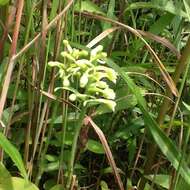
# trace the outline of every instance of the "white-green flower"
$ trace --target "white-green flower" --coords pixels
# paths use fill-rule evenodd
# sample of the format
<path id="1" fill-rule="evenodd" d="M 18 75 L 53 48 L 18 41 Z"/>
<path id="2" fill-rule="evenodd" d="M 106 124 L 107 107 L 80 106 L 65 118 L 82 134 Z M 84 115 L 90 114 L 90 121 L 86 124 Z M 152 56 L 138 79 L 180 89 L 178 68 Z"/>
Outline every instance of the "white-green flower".
<path id="1" fill-rule="evenodd" d="M 63 80 L 63 86 L 66 87 L 70 86 L 70 82 L 67 77 L 64 77 Z"/>
<path id="2" fill-rule="evenodd" d="M 106 89 L 104 89 L 103 94 L 103 95 L 106 99 L 110 99 L 114 100 L 116 95 L 115 94 L 115 93 L 112 89 L 108 88 Z"/>
<path id="3" fill-rule="evenodd" d="M 77 100 L 81 102 L 85 105 L 91 106 L 101 104 L 107 105 L 110 109 L 114 111 L 116 104 L 114 100 L 115 98 L 115 94 L 114 90 L 109 87 L 109 83 L 106 81 L 110 81 L 116 84 L 117 74 L 113 69 L 103 65 L 106 61 L 107 54 L 104 52 L 102 52 L 103 46 L 100 45 L 93 49 L 92 49 L 90 53 L 85 50 L 81 50 L 72 48 L 69 44 L 67 40 L 64 40 L 64 44 L 67 50 L 60 53 L 63 58 L 64 56 L 64 63 L 56 61 L 54 62 L 49 62 L 48 65 L 52 67 L 58 67 L 59 71 L 58 70 L 58 75 L 62 81 L 63 86 L 55 88 L 55 91 L 60 90 L 65 90 L 70 92 L 69 99 L 71 101 L 75 101 Z"/>
<path id="4" fill-rule="evenodd" d="M 88 74 L 86 73 L 84 73 L 80 79 L 80 87 L 83 88 L 87 85 L 88 81 Z"/>
<path id="5" fill-rule="evenodd" d="M 73 102 L 76 101 L 77 97 L 76 94 L 73 93 L 69 95 L 69 100 Z"/>

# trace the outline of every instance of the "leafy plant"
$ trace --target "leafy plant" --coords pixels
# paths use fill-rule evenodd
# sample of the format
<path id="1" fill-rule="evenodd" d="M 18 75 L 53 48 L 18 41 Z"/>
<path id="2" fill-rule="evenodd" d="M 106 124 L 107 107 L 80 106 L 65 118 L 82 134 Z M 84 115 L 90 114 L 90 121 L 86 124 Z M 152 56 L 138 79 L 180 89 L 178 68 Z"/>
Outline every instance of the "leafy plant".
<path id="1" fill-rule="evenodd" d="M 62 79 L 63 86 L 55 88 L 55 91 L 62 89 L 71 92 L 69 96 L 69 100 L 73 102 L 78 100 L 81 106 L 81 110 L 75 131 L 72 146 L 71 154 L 70 159 L 68 179 L 67 186 L 68 190 L 71 186 L 71 182 L 73 174 L 74 162 L 77 147 L 77 143 L 79 135 L 87 109 L 88 108 L 98 104 L 104 104 L 114 111 L 116 104 L 114 100 L 115 98 L 115 92 L 110 88 L 108 83 L 103 80 L 108 80 L 114 83 L 116 83 L 117 76 L 116 72 L 112 69 L 106 66 L 104 66 L 106 58 L 106 53 L 102 52 L 103 48 L 102 46 L 98 46 L 90 51 L 90 53 L 84 50 L 72 49 L 68 42 L 69 41 L 64 40 L 64 44 L 68 50 L 61 53 L 61 57 L 65 58 L 63 63 L 61 62 L 48 62 L 49 66 L 54 67 L 58 67 L 59 78 Z"/>
<path id="2" fill-rule="evenodd" d="M 0 155 L 1 164 L 0 169 L 0 189 L 38 189 L 46 190 L 67 189 L 71 190 L 78 189 L 135 189 L 142 190 L 157 189 L 161 190 L 168 189 L 173 190 L 190 189 L 189 150 L 190 125 L 189 106 L 190 98 L 189 94 L 190 84 L 189 72 L 190 30 L 190 6 L 189 1 L 155 0 L 146 1 L 124 0 L 117 1 L 113 0 L 50 0 L 46 1 L 26 0 L 0 0 L 0 144 L 1 148 Z"/>

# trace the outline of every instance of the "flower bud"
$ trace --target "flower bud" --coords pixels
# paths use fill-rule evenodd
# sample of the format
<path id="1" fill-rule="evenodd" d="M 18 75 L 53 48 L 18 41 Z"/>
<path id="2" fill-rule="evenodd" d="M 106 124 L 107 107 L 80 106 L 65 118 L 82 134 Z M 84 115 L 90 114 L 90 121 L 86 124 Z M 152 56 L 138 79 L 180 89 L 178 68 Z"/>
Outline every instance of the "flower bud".
<path id="1" fill-rule="evenodd" d="M 78 59 L 80 51 L 78 49 L 74 49 L 72 55 L 74 58 Z"/>
<path id="2" fill-rule="evenodd" d="M 68 41 L 67 40 L 63 40 L 63 43 L 66 47 L 70 54 L 71 52 L 72 54 L 73 50 Z"/>
<path id="3" fill-rule="evenodd" d="M 88 74 L 84 73 L 80 79 L 80 87 L 83 88 L 87 85 L 88 81 Z"/>
<path id="4" fill-rule="evenodd" d="M 69 87 L 70 86 L 70 82 L 67 77 L 64 77 L 63 80 L 63 86 L 65 87 Z"/>
<path id="5" fill-rule="evenodd" d="M 91 56 L 93 57 L 97 55 L 97 53 L 101 52 L 103 50 L 103 46 L 102 45 L 98 45 L 98 46 L 91 50 Z"/>
<path id="6" fill-rule="evenodd" d="M 48 65 L 52 67 L 58 66 L 56 67 L 61 67 L 62 63 L 61 63 L 57 61 L 51 61 L 47 63 L 49 64 Z"/>
<path id="7" fill-rule="evenodd" d="M 71 56 L 72 55 L 68 53 L 64 51 L 65 52 L 61 52 L 61 56 L 64 57 L 65 57 L 71 61 L 73 61 L 74 63 L 75 59 Z"/>
<path id="8" fill-rule="evenodd" d="M 114 91 L 112 89 L 108 88 L 106 89 L 104 89 L 103 94 L 104 98 L 109 99 L 115 99 L 115 95 L 116 96 Z"/>
<path id="9" fill-rule="evenodd" d="M 98 81 L 96 85 L 98 85 L 96 86 L 102 89 L 108 88 L 108 86 L 106 82 L 102 81 Z"/>
<path id="10" fill-rule="evenodd" d="M 76 100 L 77 96 L 74 94 L 70 94 L 69 96 L 69 100 L 73 102 Z"/>
<path id="11" fill-rule="evenodd" d="M 84 69 L 88 66 L 92 66 L 91 62 L 89 60 L 85 59 L 79 59 L 81 60 L 77 60 L 76 63 L 77 65 L 83 69 Z"/>
<path id="12" fill-rule="evenodd" d="M 106 70 L 107 75 L 108 79 L 114 83 L 116 83 L 117 75 L 117 73 L 112 69 L 110 68 Z"/>

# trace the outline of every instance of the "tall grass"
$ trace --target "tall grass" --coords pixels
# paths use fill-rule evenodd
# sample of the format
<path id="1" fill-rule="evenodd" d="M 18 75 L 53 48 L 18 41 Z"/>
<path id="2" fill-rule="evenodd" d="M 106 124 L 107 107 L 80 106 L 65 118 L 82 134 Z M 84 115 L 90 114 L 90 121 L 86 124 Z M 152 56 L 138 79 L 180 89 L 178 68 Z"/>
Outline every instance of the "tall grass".
<path id="1" fill-rule="evenodd" d="M 137 185 L 138 190 L 152 189 L 161 189 L 177 190 L 181 188 L 190 189 L 189 153 L 188 149 L 189 141 L 189 70 L 189 60 L 190 42 L 189 37 L 190 5 L 187 0 L 179 1 L 151 1 L 145 2 L 107 0 L 103 1 L 87 0 L 42 1 L 28 0 L 8 1 L 0 0 L 0 140 L 1 152 L 0 157 L 2 164 L 0 168 L 0 173 L 4 172 L 12 183 L 11 188 L 0 179 L 3 189 L 14 189 L 13 185 L 27 189 L 25 185 L 29 184 L 28 189 L 94 189 L 130 189 Z M 54 67 L 47 66 L 49 61 L 58 61 L 67 65 L 69 60 L 61 56 L 61 52 L 70 50 L 63 44 L 63 40 L 68 40 L 72 48 L 89 52 L 98 45 L 102 45 L 107 53 L 106 66 L 111 67 L 118 74 L 117 84 L 110 84 L 116 95 L 116 105 L 114 113 L 107 107 L 105 101 L 94 105 L 83 113 L 80 101 L 71 102 L 69 98 L 71 93 L 64 85 L 62 80 L 59 76 L 60 70 Z M 79 78 L 74 82 L 76 91 L 84 93 L 78 82 Z M 64 90 L 55 90 L 59 86 L 64 86 Z M 111 180 L 114 175 L 115 181 Z M 30 181 L 36 185 L 31 185 Z"/>

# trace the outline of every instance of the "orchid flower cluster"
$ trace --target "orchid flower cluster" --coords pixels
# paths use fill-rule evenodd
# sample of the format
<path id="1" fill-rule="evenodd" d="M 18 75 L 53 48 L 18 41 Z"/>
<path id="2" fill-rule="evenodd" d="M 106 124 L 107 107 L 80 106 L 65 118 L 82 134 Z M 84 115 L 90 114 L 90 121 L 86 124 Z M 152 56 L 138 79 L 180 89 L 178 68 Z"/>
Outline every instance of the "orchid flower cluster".
<path id="1" fill-rule="evenodd" d="M 55 61 L 51 61 L 47 64 L 52 67 L 58 67 L 58 75 L 62 82 L 62 86 L 55 88 L 55 91 L 62 89 L 70 92 L 69 99 L 71 101 L 82 101 L 84 106 L 90 106 L 100 104 L 106 104 L 113 112 L 116 105 L 115 100 L 114 102 L 115 96 L 115 92 L 109 87 L 108 81 L 115 83 L 117 78 L 117 73 L 111 68 L 105 65 L 106 61 L 107 54 L 103 50 L 103 46 L 100 45 L 96 47 L 89 52 L 85 50 L 74 49 L 70 45 L 66 39 L 63 42 L 66 48 L 66 51 L 61 52 L 61 56 L 66 60 L 62 62 Z"/>

